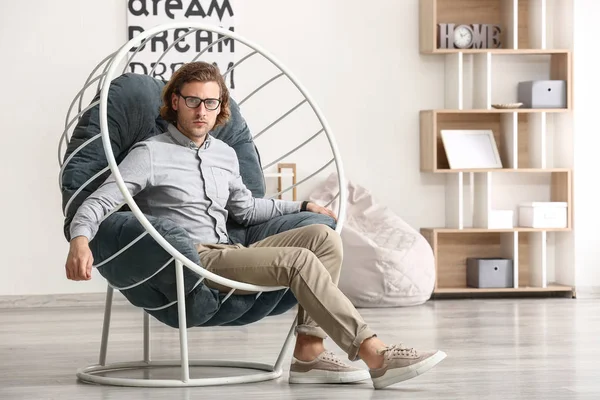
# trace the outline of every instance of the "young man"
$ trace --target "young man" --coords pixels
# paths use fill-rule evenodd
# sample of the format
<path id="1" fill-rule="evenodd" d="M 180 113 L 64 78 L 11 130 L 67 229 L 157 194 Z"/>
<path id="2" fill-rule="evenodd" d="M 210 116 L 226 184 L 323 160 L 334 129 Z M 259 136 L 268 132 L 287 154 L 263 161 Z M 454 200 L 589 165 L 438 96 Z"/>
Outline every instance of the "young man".
<path id="1" fill-rule="evenodd" d="M 143 212 L 151 215 L 168 217 L 186 230 L 196 244 L 203 267 L 224 277 L 257 285 L 290 287 L 299 303 L 297 339 L 290 370 L 290 383 L 334 383 L 359 381 L 371 378 L 375 387 L 380 388 L 417 376 L 439 363 L 446 355 L 442 352 L 420 352 L 400 345 L 386 346 L 367 325 L 351 303 L 337 287 L 342 261 L 342 245 L 338 234 L 325 225 L 312 225 L 274 235 L 247 247 L 229 244 L 226 223 L 228 215 L 244 225 L 257 224 L 277 216 L 306 210 L 336 217 L 330 210 L 311 203 L 254 198 L 242 182 L 236 152 L 223 142 L 208 135 L 214 127 L 224 124 L 229 117 L 229 96 L 227 88 L 217 68 L 207 63 L 188 63 L 177 71 L 163 90 L 161 114 L 170 124 L 167 132 L 135 145 L 119 167 L 125 183 Z M 88 243 L 96 233 L 103 217 L 124 200 L 111 175 L 79 208 L 70 226 L 71 234 L 70 250 L 66 264 L 66 276 L 73 280 L 90 280 L 93 261 Z M 361 359 L 371 368 L 367 371 L 348 366 L 324 348 L 323 341 L 327 334 L 347 353 L 350 360 Z M 208 281 L 206 285 L 225 291 L 230 290 Z"/>

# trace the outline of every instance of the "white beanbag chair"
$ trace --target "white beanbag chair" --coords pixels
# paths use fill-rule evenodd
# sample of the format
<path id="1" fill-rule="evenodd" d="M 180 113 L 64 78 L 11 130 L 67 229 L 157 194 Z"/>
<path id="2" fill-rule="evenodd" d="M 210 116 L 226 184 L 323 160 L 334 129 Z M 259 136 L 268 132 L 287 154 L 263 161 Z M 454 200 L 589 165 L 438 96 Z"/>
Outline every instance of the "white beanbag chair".
<path id="1" fill-rule="evenodd" d="M 424 237 L 386 207 L 377 203 L 365 188 L 348 182 L 347 218 L 341 233 L 344 252 L 344 258 L 339 287 L 356 307 L 386 307 L 419 305 L 427 301 L 433 292 L 435 281 L 435 261 L 431 247 Z M 328 204 L 338 192 L 337 177 L 335 172 L 321 185 L 311 193 L 309 200 L 322 206 Z M 337 215 L 338 211 L 336 200 L 330 206 Z"/>

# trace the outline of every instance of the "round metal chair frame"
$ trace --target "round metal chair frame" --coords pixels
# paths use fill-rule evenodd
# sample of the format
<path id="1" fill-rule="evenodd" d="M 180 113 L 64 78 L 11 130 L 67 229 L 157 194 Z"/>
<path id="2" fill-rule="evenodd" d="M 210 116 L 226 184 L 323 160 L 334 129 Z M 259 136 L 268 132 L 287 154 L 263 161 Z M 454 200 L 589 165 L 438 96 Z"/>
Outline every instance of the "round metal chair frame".
<path id="1" fill-rule="evenodd" d="M 283 358 L 294 337 L 295 320 L 290 329 L 275 363 L 269 364 L 240 361 L 214 360 L 189 360 L 183 274 L 183 267 L 191 269 L 202 277 L 198 283 L 205 279 L 232 288 L 223 302 L 236 290 L 252 291 L 260 293 L 286 289 L 282 287 L 259 286 L 224 278 L 208 271 L 187 258 L 162 237 L 144 215 L 127 189 L 112 151 L 108 125 L 107 107 L 110 82 L 124 72 L 136 53 L 127 60 L 124 71 L 121 67 L 131 48 L 141 48 L 140 44 L 167 30 L 178 29 L 190 29 L 180 40 L 199 29 L 219 34 L 220 39 L 210 46 L 225 39 L 233 39 L 251 48 L 254 52 L 238 61 L 226 74 L 246 59 L 257 53 L 263 56 L 282 71 L 279 75 L 264 84 L 247 97 L 244 101 L 276 78 L 285 75 L 302 94 L 321 123 L 322 129 L 309 140 L 279 159 L 286 157 L 322 132 L 326 133 L 334 159 L 312 175 L 272 197 L 279 195 L 303 183 L 334 162 L 337 170 L 339 193 L 332 201 L 338 200 L 339 208 L 336 232 L 341 232 L 345 217 L 346 203 L 340 199 L 346 199 L 345 179 L 340 156 L 329 125 L 318 107 L 296 77 L 268 52 L 256 44 L 231 31 L 214 26 L 197 23 L 186 22 L 161 25 L 143 32 L 123 45 L 118 51 L 105 58 L 91 73 L 83 88 L 73 100 L 65 122 L 65 130 L 60 140 L 59 150 L 60 176 L 59 180 L 62 186 L 62 172 L 74 154 L 90 142 L 100 137 L 109 166 L 98 173 L 73 194 L 64 211 L 66 213 L 72 201 L 84 187 L 110 168 L 117 184 L 132 212 L 145 229 L 147 233 L 171 255 L 175 261 L 177 288 L 177 302 L 179 321 L 180 360 L 169 360 L 155 361 L 150 359 L 150 327 L 149 314 L 144 311 L 144 357 L 142 361 L 106 363 L 106 356 L 114 290 L 125 290 L 134 286 L 119 288 L 108 286 L 107 291 L 99 363 L 79 369 L 76 375 L 81 381 L 98 384 L 141 387 L 173 387 L 223 385 L 256 382 L 275 379 L 281 376 Z M 61 149 L 63 141 L 68 144 L 68 131 L 83 114 L 99 103 L 100 134 L 84 143 L 62 164 L 61 160 Z M 181 379 L 145 379 L 102 376 L 101 374 L 117 371 L 160 368 L 181 367 Z M 250 369 L 258 372 L 249 375 L 190 379 L 190 366 L 205 366 Z M 83 94 L 97 80 L 100 99 L 82 110 Z M 70 120 L 71 110 L 78 101 L 79 114 Z M 133 242 L 102 263 L 110 261 L 131 246 Z M 92 79 L 95 72 L 106 63 L 102 74 Z M 273 124 L 269 128 L 297 108 L 296 106 Z M 174 42 L 159 59 L 175 45 Z M 203 53 L 199 53 L 193 61 Z M 260 136 L 264 130 L 254 137 Z"/>

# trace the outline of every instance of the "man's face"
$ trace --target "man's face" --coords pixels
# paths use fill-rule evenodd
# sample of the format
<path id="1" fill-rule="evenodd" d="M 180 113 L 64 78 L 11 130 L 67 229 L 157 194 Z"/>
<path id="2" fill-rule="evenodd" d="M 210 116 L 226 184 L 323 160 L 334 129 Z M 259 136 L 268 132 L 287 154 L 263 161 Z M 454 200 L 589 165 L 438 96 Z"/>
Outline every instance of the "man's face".
<path id="1" fill-rule="evenodd" d="M 206 82 L 201 82 L 195 81 L 184 84 L 179 93 L 172 94 L 172 108 L 177 111 L 177 126 L 178 130 L 197 144 L 200 145 L 204 142 L 207 133 L 213 129 L 217 117 L 220 112 L 220 106 L 214 110 L 210 110 L 211 106 L 209 101 L 207 110 L 207 102 L 202 102 L 197 108 L 192 108 L 187 105 L 184 97 L 194 97 L 202 99 L 220 99 L 220 89 L 218 84 L 212 81 Z M 198 99 L 188 99 L 188 103 Z"/>

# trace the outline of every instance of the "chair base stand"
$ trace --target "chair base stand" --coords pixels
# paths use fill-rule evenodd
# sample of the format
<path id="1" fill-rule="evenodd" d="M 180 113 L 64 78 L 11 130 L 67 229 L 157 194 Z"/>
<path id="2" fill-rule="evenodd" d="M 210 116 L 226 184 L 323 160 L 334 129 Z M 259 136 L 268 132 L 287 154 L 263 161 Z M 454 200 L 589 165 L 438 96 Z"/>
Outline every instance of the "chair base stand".
<path id="1" fill-rule="evenodd" d="M 77 370 L 77 376 L 82 382 L 117 386 L 140 387 L 192 387 L 250 383 L 278 379 L 282 374 L 282 369 L 275 370 L 273 365 L 261 363 L 238 361 L 216 360 L 190 360 L 189 367 L 214 367 L 248 369 L 259 371 L 264 371 L 259 373 L 237 376 L 190 379 L 186 381 L 175 379 L 153 379 L 110 377 L 96 375 L 103 373 L 130 370 L 147 370 L 155 368 L 181 367 L 181 360 L 162 360 L 160 361 L 149 361 L 125 362 L 102 365 L 93 365 Z"/>

